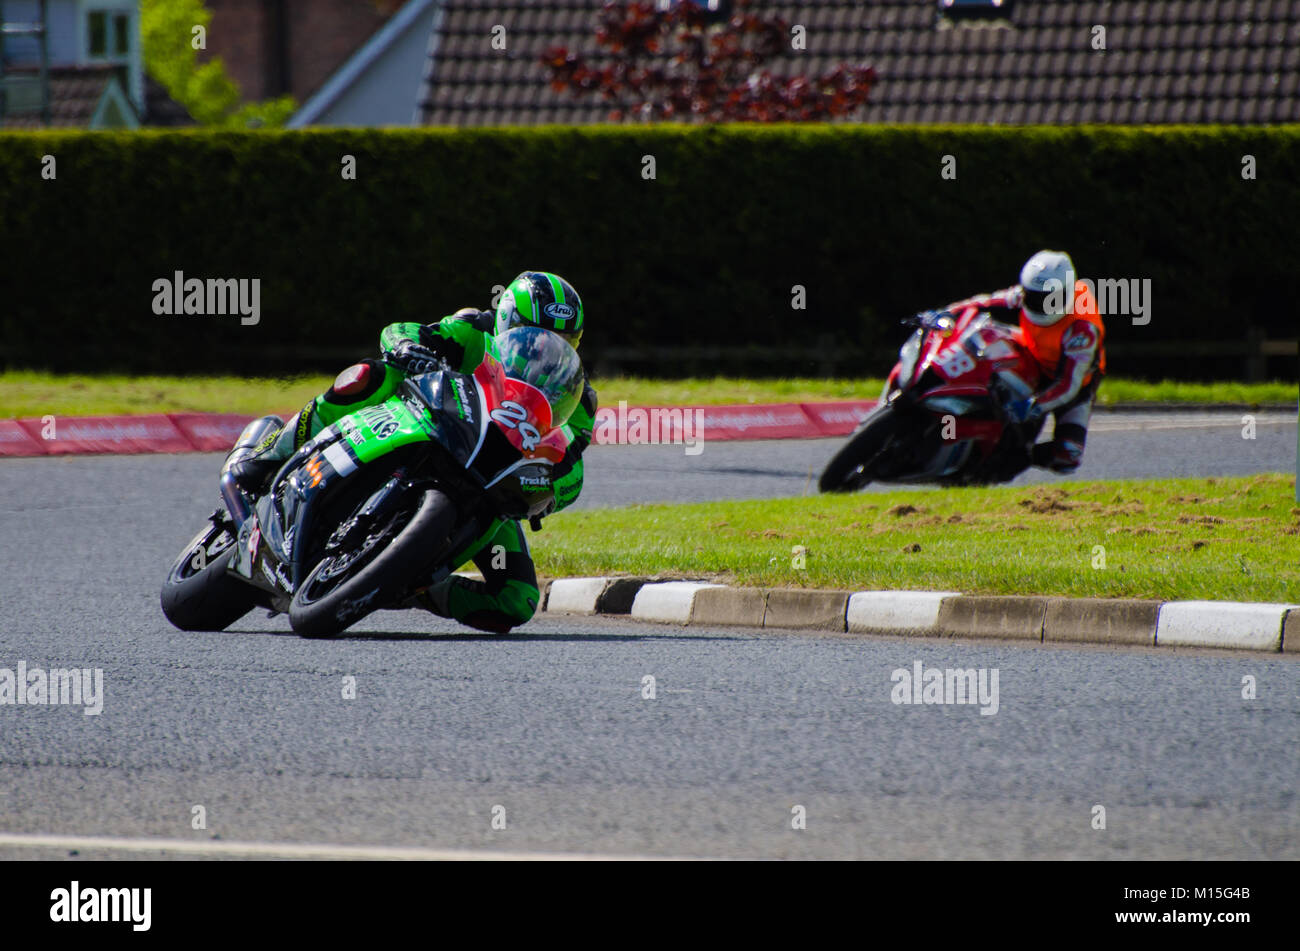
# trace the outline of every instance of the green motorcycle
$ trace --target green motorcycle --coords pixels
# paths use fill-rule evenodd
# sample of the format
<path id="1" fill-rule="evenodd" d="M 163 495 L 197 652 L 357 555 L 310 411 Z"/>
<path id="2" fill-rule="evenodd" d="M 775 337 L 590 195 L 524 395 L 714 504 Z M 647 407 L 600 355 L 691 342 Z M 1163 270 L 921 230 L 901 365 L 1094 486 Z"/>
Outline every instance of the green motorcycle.
<path id="1" fill-rule="evenodd" d="M 263 495 L 251 498 L 227 472 L 220 480 L 224 509 L 217 509 L 172 565 L 161 591 L 162 610 L 171 623 L 182 630 L 220 631 L 259 606 L 288 616 L 293 630 L 306 637 L 331 637 L 376 610 L 397 607 L 416 592 L 446 577 L 459 566 L 448 562 L 499 518 L 538 520 L 553 507 L 551 468 L 563 459 L 565 442 L 562 428 L 580 400 L 585 375 L 576 352 L 560 336 L 537 327 L 520 327 L 499 335 L 472 375 L 445 368 L 409 376 L 386 402 L 355 411 L 319 433 L 284 463 Z M 257 445 L 278 424 L 274 417 L 249 424 L 234 448 Z"/>

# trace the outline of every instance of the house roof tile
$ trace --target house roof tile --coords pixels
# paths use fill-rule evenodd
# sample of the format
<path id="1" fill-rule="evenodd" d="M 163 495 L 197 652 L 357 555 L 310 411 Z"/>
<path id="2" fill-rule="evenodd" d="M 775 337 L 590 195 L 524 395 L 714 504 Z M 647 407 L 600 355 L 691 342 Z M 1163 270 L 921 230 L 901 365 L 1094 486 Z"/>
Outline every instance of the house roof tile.
<path id="1" fill-rule="evenodd" d="M 88 126 L 111 78 L 125 79 L 122 68 L 112 64 L 52 67 L 49 72 L 50 127 L 69 128 L 84 128 Z M 142 123 L 149 126 L 173 126 L 195 124 L 183 106 L 171 99 L 164 88 L 150 77 L 145 77 L 146 114 Z M 35 129 L 47 127 L 39 113 L 24 112 L 6 115 L 0 122 L 0 127 L 14 129 Z M 9 74 L 29 75 L 34 81 L 36 74 L 33 69 L 11 70 Z"/>
<path id="2" fill-rule="evenodd" d="M 842 62 L 875 66 L 877 76 L 870 102 L 855 119 L 885 122 L 1037 123 L 1064 122 L 1172 123 L 1193 121 L 1248 122 L 1300 121 L 1296 106 L 1300 71 L 1300 0 L 1017 0 L 1008 23 L 950 23 L 939 18 L 934 0 L 823 0 L 817 3 L 754 1 L 751 10 L 777 14 L 806 28 L 807 51 L 790 53 L 772 67 L 778 75 L 815 74 Z M 602 98 L 552 90 L 541 55 L 550 46 L 564 46 L 596 63 L 608 62 L 610 54 L 595 43 L 600 0 L 446 0 L 422 95 L 421 114 L 425 124 L 473 125 L 608 122 L 610 107 Z M 492 27 L 506 26 L 507 49 L 492 49 Z M 1095 26 L 1106 27 L 1105 50 L 1093 49 Z"/>

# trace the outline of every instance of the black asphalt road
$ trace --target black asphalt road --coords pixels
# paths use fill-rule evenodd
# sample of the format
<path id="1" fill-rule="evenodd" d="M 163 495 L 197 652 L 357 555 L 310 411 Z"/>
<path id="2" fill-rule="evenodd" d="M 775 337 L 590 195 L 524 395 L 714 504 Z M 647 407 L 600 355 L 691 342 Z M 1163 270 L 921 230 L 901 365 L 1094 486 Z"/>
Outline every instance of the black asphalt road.
<path id="1" fill-rule="evenodd" d="M 432 616 L 383 611 L 337 642 L 308 642 L 290 635 L 285 619 L 251 615 L 226 634 L 184 634 L 171 629 L 158 611 L 157 591 L 166 566 L 213 504 L 215 455 L 7 461 L 0 466 L 0 666 L 102 668 L 105 706 L 98 717 L 69 706 L 0 706 L 0 857 L 66 856 L 68 849 L 33 848 L 16 836 L 56 834 L 110 839 L 81 858 L 124 857 L 130 837 L 254 843 L 271 855 L 280 843 L 645 855 L 816 857 L 1300 858 L 1300 760 L 1294 752 L 1300 673 L 1293 657 L 1201 651 L 1113 651 L 680 628 L 612 620 L 541 618 L 510 638 L 480 637 Z M 684 458 L 679 447 L 614 447 L 593 449 L 583 504 L 796 494 L 837 443 L 830 441 L 707 444 L 702 455 Z M 1081 478 L 1290 470 L 1294 464 L 1295 418 L 1259 419 L 1256 441 L 1241 440 L 1239 424 L 1189 427 L 1144 417 L 1099 417 Z M 998 708 L 894 704 L 892 671 L 926 666 L 998 671 Z M 190 828 L 195 805 L 205 808 L 207 829 Z M 1241 697 L 1245 676 L 1256 678 L 1256 699 Z M 655 699 L 641 696 L 646 675 L 655 677 Z M 345 677 L 355 677 L 356 698 L 342 698 Z M 1105 808 L 1105 829 L 1094 828 L 1097 805 Z M 807 828 L 791 828 L 799 806 Z"/>

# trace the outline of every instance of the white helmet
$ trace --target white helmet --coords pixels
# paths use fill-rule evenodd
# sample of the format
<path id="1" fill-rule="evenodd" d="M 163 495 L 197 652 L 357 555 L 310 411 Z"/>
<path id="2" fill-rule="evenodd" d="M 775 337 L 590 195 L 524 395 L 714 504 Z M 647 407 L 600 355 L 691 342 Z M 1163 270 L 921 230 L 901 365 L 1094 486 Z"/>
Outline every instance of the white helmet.
<path id="1" fill-rule="evenodd" d="M 1072 312 L 1075 282 L 1074 266 L 1067 253 L 1044 250 L 1036 253 L 1026 262 L 1021 271 L 1020 282 L 1023 292 L 1023 315 L 1035 325 L 1045 327 L 1053 325 Z"/>

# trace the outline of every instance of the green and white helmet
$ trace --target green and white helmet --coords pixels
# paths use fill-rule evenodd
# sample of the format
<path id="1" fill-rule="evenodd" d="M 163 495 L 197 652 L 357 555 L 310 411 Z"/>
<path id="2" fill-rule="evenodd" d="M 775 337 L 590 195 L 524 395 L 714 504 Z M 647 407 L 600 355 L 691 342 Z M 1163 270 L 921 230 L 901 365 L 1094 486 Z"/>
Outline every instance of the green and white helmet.
<path id="1" fill-rule="evenodd" d="M 516 277 L 501 295 L 496 310 L 494 332 L 498 335 L 512 328 L 522 326 L 536 326 L 560 334 L 572 347 L 577 348 L 584 328 L 584 315 L 582 302 L 576 290 L 565 280 L 552 272 L 526 271 Z"/>

